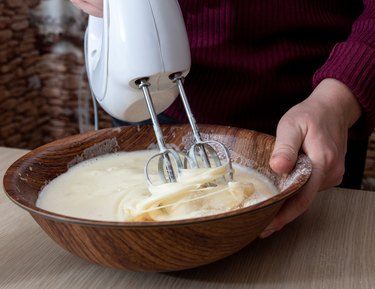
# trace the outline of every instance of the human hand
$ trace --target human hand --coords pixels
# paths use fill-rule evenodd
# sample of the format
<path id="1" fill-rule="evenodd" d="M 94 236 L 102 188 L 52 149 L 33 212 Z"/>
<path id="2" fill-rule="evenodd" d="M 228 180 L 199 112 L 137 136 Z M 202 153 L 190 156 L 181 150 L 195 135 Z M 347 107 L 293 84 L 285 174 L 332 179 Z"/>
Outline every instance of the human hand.
<path id="1" fill-rule="evenodd" d="M 103 15 L 103 0 L 70 0 L 77 8 L 81 9 L 87 13 L 94 16 L 98 17 L 102 17 Z"/>
<path id="2" fill-rule="evenodd" d="M 307 210 L 318 192 L 340 184 L 343 178 L 348 130 L 360 116 L 361 109 L 356 99 L 349 89 L 342 83 L 333 79 L 326 79 L 321 82 L 307 99 L 293 107 L 283 116 L 278 124 L 274 149 L 270 161 L 271 168 L 278 174 L 286 174 L 293 169 L 300 149 L 312 160 L 312 173 L 310 179 L 296 195 L 286 201 L 274 219 L 262 233 L 259 238 L 264 238 L 279 230 Z"/>

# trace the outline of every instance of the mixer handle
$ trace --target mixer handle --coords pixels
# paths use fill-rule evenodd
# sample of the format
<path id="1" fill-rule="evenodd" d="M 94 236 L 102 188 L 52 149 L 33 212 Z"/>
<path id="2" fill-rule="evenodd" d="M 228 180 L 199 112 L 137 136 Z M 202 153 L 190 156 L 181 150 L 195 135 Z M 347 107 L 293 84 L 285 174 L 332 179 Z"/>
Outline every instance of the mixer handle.
<path id="1" fill-rule="evenodd" d="M 103 0 L 103 18 L 100 18 L 92 16 L 89 17 L 89 24 L 85 33 L 84 46 L 86 70 L 89 74 L 90 84 L 91 90 L 95 95 L 98 100 L 102 100 L 106 94 L 108 78 L 108 66 L 109 44 L 109 7 L 108 0 Z"/>

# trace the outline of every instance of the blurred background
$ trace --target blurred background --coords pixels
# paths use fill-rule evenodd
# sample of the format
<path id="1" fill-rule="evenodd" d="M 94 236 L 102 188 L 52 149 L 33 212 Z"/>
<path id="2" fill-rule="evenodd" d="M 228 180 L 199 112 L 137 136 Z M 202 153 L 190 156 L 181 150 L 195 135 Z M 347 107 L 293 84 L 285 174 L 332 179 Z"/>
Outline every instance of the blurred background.
<path id="1" fill-rule="evenodd" d="M 0 146 L 30 149 L 63 137 L 87 131 L 93 129 L 93 117 L 91 96 L 87 81 L 83 53 L 83 37 L 87 22 L 87 15 L 76 8 L 67 0 L 0 0 Z M 365 172 L 363 182 L 363 189 L 375 190 L 375 132 L 370 139 Z M 110 118 L 103 110 L 99 108 L 99 128 L 111 127 Z"/>
<path id="2" fill-rule="evenodd" d="M 91 96 L 88 87 L 83 57 L 83 37 L 87 19 L 87 15 L 77 9 L 67 0 L 0 0 L 0 99 L 1 103 L 0 114 L 0 145 L 5 146 L 31 149 L 59 138 L 93 129 Z M 110 126 L 110 118 L 101 110 L 101 128 Z"/>

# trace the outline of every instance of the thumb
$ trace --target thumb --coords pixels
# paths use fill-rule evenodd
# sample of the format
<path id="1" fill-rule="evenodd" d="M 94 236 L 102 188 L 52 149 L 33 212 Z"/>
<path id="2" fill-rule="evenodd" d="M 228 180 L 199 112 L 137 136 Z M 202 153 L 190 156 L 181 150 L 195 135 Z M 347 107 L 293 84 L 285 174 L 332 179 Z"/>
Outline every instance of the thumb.
<path id="1" fill-rule="evenodd" d="M 300 130 L 294 126 L 290 125 L 285 122 L 280 121 L 277 130 L 276 138 L 273 151 L 271 155 L 270 162 L 271 167 L 274 172 L 281 175 L 289 173 L 294 167 L 298 156 L 298 153 L 302 144 L 303 138 L 302 134 Z"/>

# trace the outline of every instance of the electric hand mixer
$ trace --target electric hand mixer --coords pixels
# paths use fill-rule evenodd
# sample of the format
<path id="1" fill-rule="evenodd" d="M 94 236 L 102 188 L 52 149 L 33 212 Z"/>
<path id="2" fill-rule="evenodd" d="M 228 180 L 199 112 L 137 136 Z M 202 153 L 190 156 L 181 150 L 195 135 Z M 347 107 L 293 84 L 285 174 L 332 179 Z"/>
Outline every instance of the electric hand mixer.
<path id="1" fill-rule="evenodd" d="M 230 169 L 229 179 L 233 177 L 230 156 L 227 148 L 221 143 L 213 140 L 203 141 L 189 106 L 183 86 L 183 80 L 189 71 L 191 62 L 189 45 L 183 17 L 177 0 L 103 0 L 103 18 L 90 16 L 85 38 L 85 54 L 88 77 L 92 93 L 107 113 L 118 119 L 132 122 L 136 122 L 151 118 L 160 152 L 149 160 L 145 166 L 145 174 L 149 184 L 151 181 L 149 175 L 149 165 L 153 159 L 158 158 L 158 174 L 163 182 L 176 182 L 179 171 L 188 163 L 190 167 L 199 167 L 202 163 L 205 167 L 220 166 L 221 162 L 218 156 L 217 149 L 222 151 Z M 181 159 L 181 153 L 167 147 L 158 121 L 157 114 L 165 110 L 176 98 L 179 93 L 181 97 L 195 138 L 195 143 L 184 160 Z"/>

